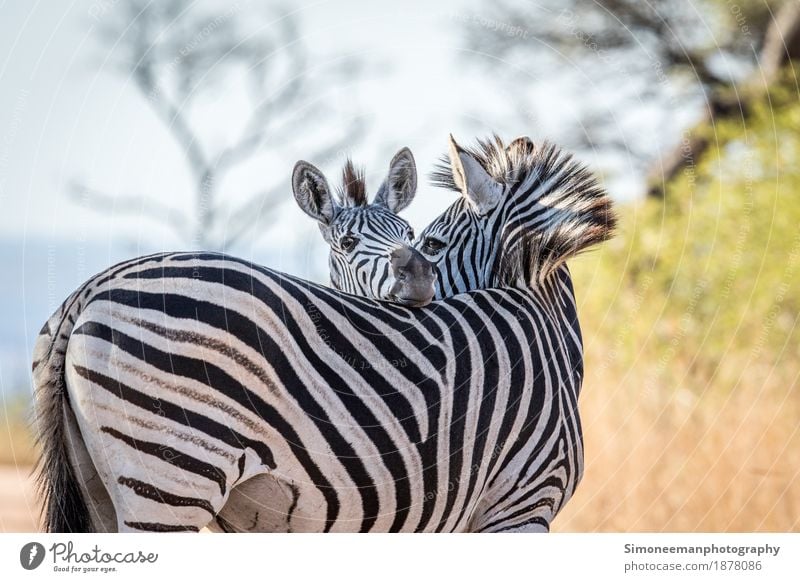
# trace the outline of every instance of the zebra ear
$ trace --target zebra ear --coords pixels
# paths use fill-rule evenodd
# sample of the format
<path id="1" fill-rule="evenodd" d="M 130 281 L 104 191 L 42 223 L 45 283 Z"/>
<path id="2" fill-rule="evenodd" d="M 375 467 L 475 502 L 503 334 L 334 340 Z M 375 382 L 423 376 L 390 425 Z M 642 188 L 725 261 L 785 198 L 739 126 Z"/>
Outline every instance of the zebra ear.
<path id="1" fill-rule="evenodd" d="M 390 163 L 388 176 L 381 186 L 375 198 L 375 203 L 385 206 L 394 213 L 401 211 L 409 205 L 415 196 L 417 187 L 417 172 L 414 157 L 409 148 L 404 147 L 394 156 Z"/>
<path id="2" fill-rule="evenodd" d="M 529 137 L 525 136 L 521 136 L 513 140 L 505 150 L 511 155 L 521 157 L 532 154 L 535 150 L 535 145 Z"/>
<path id="3" fill-rule="evenodd" d="M 501 198 L 503 186 L 494 180 L 476 159 L 457 144 L 451 134 L 449 140 L 449 159 L 453 178 L 456 185 L 478 214 L 484 215 L 497 206 Z"/>
<path id="4" fill-rule="evenodd" d="M 326 226 L 330 225 L 337 213 L 338 207 L 335 201 L 332 197 L 330 188 L 327 181 L 321 171 L 311 164 L 302 160 L 297 162 L 293 170 L 292 183 L 294 196 L 300 208 L 308 215 Z"/>

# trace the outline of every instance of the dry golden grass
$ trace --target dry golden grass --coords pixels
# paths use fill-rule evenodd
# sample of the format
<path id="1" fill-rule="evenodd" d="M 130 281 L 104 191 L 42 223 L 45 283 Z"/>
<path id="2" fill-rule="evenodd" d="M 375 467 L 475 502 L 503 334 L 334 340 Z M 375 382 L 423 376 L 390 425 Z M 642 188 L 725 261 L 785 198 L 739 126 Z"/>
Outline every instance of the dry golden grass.
<path id="1" fill-rule="evenodd" d="M 0 533 L 9 532 L 23 532 L 40 531 L 39 520 L 39 499 L 33 475 L 33 466 L 39 456 L 29 421 L 29 403 L 25 397 L 12 397 L 1 400 L 4 407 L 0 412 Z"/>
<path id="2" fill-rule="evenodd" d="M 7 425 L 0 425 L 0 465 L 27 466 L 32 465 L 36 462 L 37 454 L 33 438 L 27 427 L 23 424 L 14 422 Z"/>
<path id="3" fill-rule="evenodd" d="M 6 409 L 0 412 L 0 465 L 29 466 L 35 463 L 37 456 L 35 441 L 30 425 L 27 419 L 26 404 L 22 401 L 15 401 L 10 403 L 6 401 Z"/>
<path id="4" fill-rule="evenodd" d="M 713 384 L 686 377 L 686 367 L 674 370 L 671 385 L 654 385 L 640 370 L 618 373 L 606 371 L 591 375 L 593 358 L 587 357 L 587 376 L 580 402 L 585 438 L 586 474 L 576 494 L 554 523 L 553 531 L 708 531 L 715 532 L 766 531 L 800 531 L 800 408 L 798 396 L 798 372 L 753 368 L 741 373 L 734 390 L 717 376 Z"/>

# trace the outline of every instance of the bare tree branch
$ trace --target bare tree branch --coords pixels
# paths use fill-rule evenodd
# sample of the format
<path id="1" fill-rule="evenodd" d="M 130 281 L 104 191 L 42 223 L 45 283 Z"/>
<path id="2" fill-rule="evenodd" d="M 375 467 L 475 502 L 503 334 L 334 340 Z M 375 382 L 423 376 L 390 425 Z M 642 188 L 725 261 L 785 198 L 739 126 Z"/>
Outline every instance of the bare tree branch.
<path id="1" fill-rule="evenodd" d="M 764 38 L 764 45 L 759 55 L 760 69 L 747 84 L 744 91 L 726 92 L 724 85 L 709 95 L 707 110 L 701 121 L 696 125 L 689 138 L 671 150 L 667 151 L 651 168 L 647 177 L 647 194 L 652 197 L 663 197 L 666 184 L 686 168 L 696 163 L 713 143 L 704 135 L 709 126 L 718 119 L 733 116 L 744 118 L 748 115 L 752 103 L 761 98 L 777 75 L 781 67 L 791 59 L 800 57 L 800 4 L 791 1 L 782 5 L 775 17 L 760 36 Z"/>
<path id="2" fill-rule="evenodd" d="M 163 204 L 152 198 L 135 195 L 117 195 L 107 193 L 72 180 L 68 188 L 68 194 L 75 202 L 99 212 L 107 214 L 122 214 L 148 218 L 179 232 L 184 236 L 188 234 L 186 218 L 180 211 Z"/>
<path id="3" fill-rule="evenodd" d="M 262 219 L 267 211 L 275 208 L 289 198 L 287 192 L 283 187 L 276 186 L 267 190 L 263 190 L 252 196 L 231 213 L 229 220 L 225 223 L 225 239 L 226 245 L 234 245 Z M 362 137 L 365 132 L 366 128 L 362 121 L 357 121 L 349 127 L 347 133 L 328 145 L 309 153 L 307 157 L 314 160 L 324 160 L 339 156 L 342 150 Z"/>
<path id="4" fill-rule="evenodd" d="M 273 210 L 283 202 L 281 195 L 286 193 L 280 187 L 276 186 L 270 189 L 262 191 L 252 196 L 233 213 L 226 225 L 224 238 L 225 246 L 234 246 L 261 220 L 270 218 L 269 210 Z"/>
<path id="5" fill-rule="evenodd" d="M 277 189 L 261 192 L 234 209 L 228 225 L 222 224 L 228 214 L 217 203 L 220 188 L 230 171 L 265 150 L 277 147 L 329 108 L 316 97 L 321 92 L 314 84 L 326 81 L 311 78 L 308 70 L 309 54 L 302 43 L 298 22 L 292 12 L 273 12 L 268 27 L 252 26 L 253 12 L 244 15 L 238 2 L 224 11 L 211 11 L 188 0 L 130 0 L 119 6 L 99 28 L 99 37 L 104 44 L 113 47 L 109 57 L 121 74 L 131 80 L 184 154 L 193 186 L 193 206 L 180 222 L 180 236 L 190 236 L 194 245 L 219 248 L 237 241 L 254 225 L 259 209 L 272 211 L 279 201 Z M 235 79 L 253 107 L 238 137 L 231 143 L 221 146 L 204 133 L 195 113 L 205 91 L 223 85 L 228 92 L 231 79 Z M 168 224 L 179 224 L 176 212 L 160 203 L 131 196 L 117 197 L 93 190 L 88 192 L 101 210 L 110 208 L 145 213 Z M 322 152 L 342 149 L 342 139 L 353 142 L 364 133 L 355 125 L 345 136 L 322 145 Z M 327 67 L 329 76 L 337 80 L 355 76 L 357 69 L 351 62 L 349 67 Z"/>
<path id="6" fill-rule="evenodd" d="M 795 0 L 740 0 L 736 3 L 705 0 L 690 2 L 683 0 L 592 0 L 539 0 L 534 4 L 508 0 L 499 0 L 483 18 L 464 18 L 465 35 L 477 54 L 488 51 L 496 58 L 519 58 L 526 63 L 543 63 L 543 67 L 554 68 L 556 59 L 547 59 L 541 43 L 520 41 L 519 34 L 532 37 L 592 66 L 585 69 L 596 73 L 595 84 L 614 83 L 607 93 L 617 95 L 617 109 L 623 112 L 644 101 L 668 113 L 672 102 L 685 108 L 688 101 L 704 97 L 706 106 L 696 129 L 687 140 L 681 140 L 677 128 L 669 146 L 676 146 L 663 154 L 635 144 L 626 144 L 611 130 L 616 122 L 607 114 L 605 121 L 591 118 L 597 113 L 589 105 L 581 125 L 587 131 L 577 139 L 579 143 L 612 152 L 620 149 L 652 165 L 646 187 L 651 195 L 663 194 L 662 185 L 678 172 L 688 160 L 694 163 L 711 144 L 702 137 L 703 129 L 717 117 L 747 115 L 750 100 L 764 94 L 744 88 L 765 76 L 767 85 L 790 58 L 800 58 L 800 4 Z M 647 79 L 649 87 L 642 89 L 634 98 L 619 90 L 621 74 L 630 74 L 631 66 L 637 79 Z M 742 70 L 762 68 L 750 81 L 719 64 L 736 62 Z"/>
<path id="7" fill-rule="evenodd" d="M 144 95 L 151 107 L 156 111 L 183 149 L 191 166 L 197 171 L 205 168 L 208 164 L 207 158 L 202 150 L 199 140 L 182 113 L 181 109 L 169 100 L 164 93 L 153 80 L 152 72 L 146 68 L 140 68 L 135 71 L 137 86 Z"/>
<path id="8" fill-rule="evenodd" d="M 774 79 L 781 67 L 785 65 L 790 59 L 800 59 L 800 3 L 791 1 L 782 6 L 768 28 L 765 37 L 764 44 L 759 56 L 759 62 L 766 78 L 769 82 Z"/>

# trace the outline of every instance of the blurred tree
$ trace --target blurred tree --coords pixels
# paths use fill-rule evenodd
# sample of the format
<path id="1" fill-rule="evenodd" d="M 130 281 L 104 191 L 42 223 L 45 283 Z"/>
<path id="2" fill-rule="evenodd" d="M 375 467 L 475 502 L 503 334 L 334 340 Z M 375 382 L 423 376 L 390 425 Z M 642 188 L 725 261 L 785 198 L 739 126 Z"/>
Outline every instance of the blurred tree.
<path id="1" fill-rule="evenodd" d="M 119 74 L 133 83 L 183 152 L 195 188 L 192 207 L 179 209 L 149 197 L 110 194 L 74 181 L 71 195 L 103 212 L 114 211 L 146 216 L 170 226 L 182 239 L 201 249 L 230 248 L 285 199 L 286 191 L 276 187 L 255 193 L 235 209 L 225 208 L 218 199 L 221 181 L 233 169 L 260 154 L 277 148 L 332 111 L 317 98 L 321 85 L 328 86 L 359 74 L 360 61 L 344 58 L 311 81 L 308 74 L 308 52 L 300 38 L 296 16 L 288 9 L 269 15 L 253 9 L 243 12 L 241 3 L 211 6 L 190 0 L 130 0 L 104 10 L 98 28 L 99 38 Z M 220 146 L 218 139 L 204 139 L 203 130 L 209 115 L 209 95 L 221 86 L 225 91 L 223 119 L 233 118 L 242 110 L 242 98 L 247 104 L 249 117 L 235 141 Z M 307 156 L 316 160 L 328 158 L 361 137 L 364 127 L 355 115 L 342 133 L 329 141 L 315 139 Z M 215 117 L 220 106 L 213 102 L 211 115 Z"/>
<path id="2" fill-rule="evenodd" d="M 771 384 L 800 390 L 800 204 L 796 201 L 800 185 L 800 94 L 793 71 L 786 67 L 776 75 L 766 98 L 753 103 L 747 120 L 731 117 L 717 122 L 718 139 L 711 142 L 693 175 L 681 174 L 668 183 L 665 199 L 648 198 L 621 208 L 620 234 L 594 254 L 575 262 L 576 286 L 586 320 L 586 338 L 616 338 L 614 358 L 623 368 L 658 369 L 664 388 L 676 389 L 679 385 L 669 374 L 670 370 L 689 370 L 699 378 L 698 386 L 716 385 L 730 390 L 739 379 L 747 377 L 751 387 L 760 386 L 758 365 L 772 371 Z M 605 340 L 596 343 L 605 350 Z"/>
<path id="3" fill-rule="evenodd" d="M 573 145 L 626 153 L 647 175 L 647 192 L 655 197 L 663 195 L 665 184 L 688 164 L 694 164 L 709 146 L 715 124 L 722 119 L 749 115 L 753 103 L 762 98 L 783 65 L 791 59 L 800 58 L 800 3 L 796 0 L 591 0 L 541 0 L 535 3 L 516 0 L 500 0 L 484 15 L 462 19 L 469 46 L 491 58 L 486 60 L 496 68 L 497 58 L 545 68 L 552 75 L 564 70 L 564 60 L 580 62 L 584 86 L 589 82 L 599 85 L 613 100 L 586 104 L 580 135 L 562 136 Z M 683 136 L 673 135 L 664 154 L 656 136 L 644 134 L 639 142 L 621 138 L 613 126 L 617 121 L 609 110 L 624 114 L 644 105 L 654 107 L 666 113 L 659 128 L 677 133 L 680 128 L 669 115 L 699 99 L 705 104 L 695 118 L 696 126 Z"/>

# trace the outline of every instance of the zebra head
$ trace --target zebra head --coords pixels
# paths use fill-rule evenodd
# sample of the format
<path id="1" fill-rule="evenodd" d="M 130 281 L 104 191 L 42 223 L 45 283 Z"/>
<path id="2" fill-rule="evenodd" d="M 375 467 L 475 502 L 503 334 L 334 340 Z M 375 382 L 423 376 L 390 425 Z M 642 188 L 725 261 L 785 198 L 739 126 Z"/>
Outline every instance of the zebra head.
<path id="1" fill-rule="evenodd" d="M 329 260 L 331 283 L 334 288 L 352 294 L 396 302 L 408 306 L 424 306 L 433 299 L 435 278 L 432 265 L 412 246 L 413 232 L 409 224 L 396 214 L 409 205 L 416 193 L 417 175 L 413 156 L 409 148 L 403 148 L 392 159 L 387 176 L 371 204 L 367 200 L 364 175 L 348 159 L 343 172 L 343 184 L 334 197 L 324 175 L 308 162 L 300 161 L 295 165 L 292 182 L 295 199 L 302 210 L 317 221 L 323 237 L 330 247 Z"/>
<path id="2" fill-rule="evenodd" d="M 501 286 L 528 286 L 543 281 L 570 257 L 610 236 L 615 226 L 615 219 L 609 198 L 590 172 L 557 147 L 549 144 L 537 146 L 527 137 L 518 138 L 506 146 L 499 137 L 478 141 L 478 148 L 464 149 L 450 135 L 448 155 L 433 175 L 434 183 L 461 193 L 460 198 L 426 228 L 415 242 L 415 247 L 435 265 L 438 283 L 435 297 L 441 298 L 472 290 Z"/>

